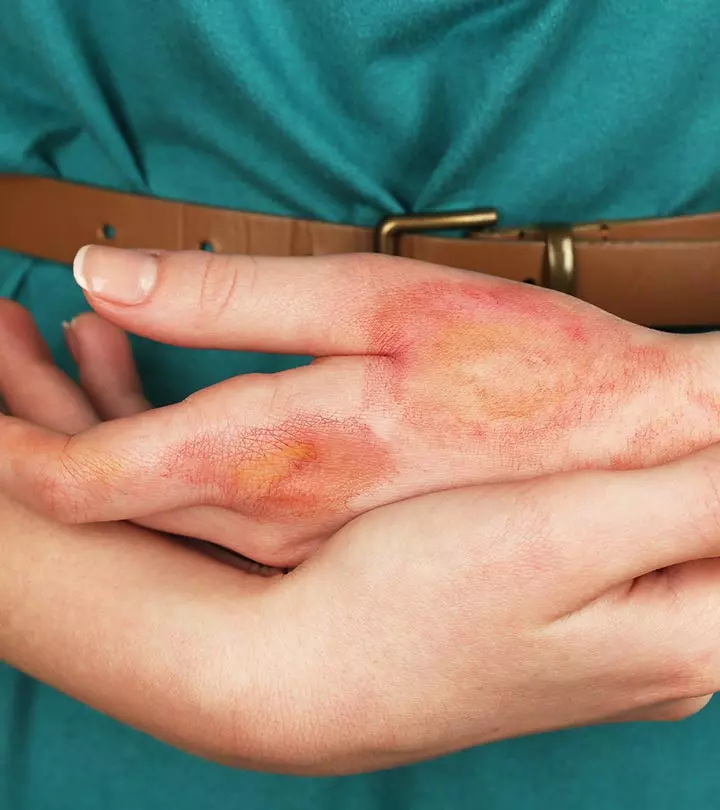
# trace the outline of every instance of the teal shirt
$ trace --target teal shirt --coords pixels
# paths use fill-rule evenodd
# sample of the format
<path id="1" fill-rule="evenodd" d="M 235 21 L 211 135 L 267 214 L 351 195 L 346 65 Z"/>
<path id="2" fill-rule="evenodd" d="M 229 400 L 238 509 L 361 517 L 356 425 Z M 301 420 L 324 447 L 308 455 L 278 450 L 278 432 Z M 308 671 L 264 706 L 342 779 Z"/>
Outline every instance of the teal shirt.
<path id="1" fill-rule="evenodd" d="M 0 5 L 0 170 L 50 175 L 131 191 L 249 210 L 370 225 L 387 212 L 497 206 L 506 224 L 676 214 L 720 209 L 720 18 L 716 0 L 504 0 L 173 0 L 4 0 Z M 716 806 L 719 789 L 720 707 L 682 724 L 593 728 L 495 744 L 412 768 L 344 779 L 300 779 L 235 771 L 196 760 L 143 736 L 7 668 L 0 668 L 0 808 L 11 810 L 186 810 L 208 807 L 278 810 L 479 808 L 485 810 L 703 809 Z M 300 358 L 185 351 L 136 341 L 139 364 L 152 401 L 163 404 L 232 374 L 288 367 Z M 85 307 L 67 268 L 0 251 L 0 293 L 30 306 L 62 365 L 69 366 L 59 324 Z"/>

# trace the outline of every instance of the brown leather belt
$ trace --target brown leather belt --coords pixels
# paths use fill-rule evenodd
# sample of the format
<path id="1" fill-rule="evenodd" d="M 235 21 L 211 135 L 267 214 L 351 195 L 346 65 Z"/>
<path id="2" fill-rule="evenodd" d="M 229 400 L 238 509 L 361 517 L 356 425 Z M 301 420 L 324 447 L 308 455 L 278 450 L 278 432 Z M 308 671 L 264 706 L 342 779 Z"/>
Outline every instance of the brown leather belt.
<path id="1" fill-rule="evenodd" d="M 627 320 L 659 326 L 720 325 L 720 213 L 674 218 L 612 222 L 573 226 L 516 230 L 473 230 L 467 238 L 441 238 L 418 233 L 418 229 L 492 225 L 498 217 L 492 209 L 466 213 L 391 218 L 375 230 L 315 221 L 285 218 L 228 210 L 113 192 L 50 179 L 0 174 L 0 247 L 69 265 L 79 247 L 89 243 L 105 243 L 121 247 L 177 250 L 205 248 L 228 253 L 287 256 L 361 252 L 381 249 L 415 259 L 553 287 L 571 293 Z"/>

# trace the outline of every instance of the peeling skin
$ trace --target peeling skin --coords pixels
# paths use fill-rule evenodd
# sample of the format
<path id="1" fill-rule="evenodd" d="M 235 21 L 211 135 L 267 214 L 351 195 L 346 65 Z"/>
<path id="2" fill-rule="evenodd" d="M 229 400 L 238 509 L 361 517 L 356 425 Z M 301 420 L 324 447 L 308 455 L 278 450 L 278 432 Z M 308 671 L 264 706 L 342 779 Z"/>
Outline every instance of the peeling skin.
<path id="1" fill-rule="evenodd" d="M 337 419 L 307 414 L 298 414 L 276 426 L 264 428 L 251 428 L 229 441 L 226 435 L 198 438 L 175 447 L 166 462 L 168 469 L 190 483 L 218 490 L 212 501 L 255 519 L 271 518 L 276 521 L 290 521 L 300 518 L 345 514 L 354 498 L 390 480 L 395 471 L 390 451 L 365 424 L 355 419 Z"/>

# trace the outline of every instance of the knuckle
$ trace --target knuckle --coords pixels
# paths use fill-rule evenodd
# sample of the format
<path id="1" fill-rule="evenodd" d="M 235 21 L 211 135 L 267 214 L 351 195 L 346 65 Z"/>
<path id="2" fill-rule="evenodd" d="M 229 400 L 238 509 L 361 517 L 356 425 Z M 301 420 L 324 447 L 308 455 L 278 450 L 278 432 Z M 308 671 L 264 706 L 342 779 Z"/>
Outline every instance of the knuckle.
<path id="1" fill-rule="evenodd" d="M 221 319 L 232 310 L 240 294 L 240 288 L 241 280 L 246 281 L 248 289 L 243 290 L 243 300 L 251 298 L 254 285 L 255 265 L 252 259 L 248 258 L 250 273 L 241 273 L 237 260 L 233 257 L 220 254 L 204 254 L 201 258 L 202 263 L 201 274 L 201 283 L 198 295 L 198 310 L 205 318 Z"/>
<path id="2" fill-rule="evenodd" d="M 46 465 L 41 473 L 36 492 L 39 506 L 42 512 L 52 517 L 62 523 L 71 524 L 82 522 L 85 508 L 86 477 L 76 463 L 72 454 L 66 449 L 56 463 L 51 465 Z"/>
<path id="3" fill-rule="evenodd" d="M 699 474 L 701 478 L 700 485 L 697 490 L 700 494 L 699 510 L 703 517 L 699 528 L 703 535 L 712 543 L 720 532 L 720 471 L 715 464 L 705 463 L 700 467 Z"/>
<path id="4" fill-rule="evenodd" d="M 292 387 L 287 376 L 283 377 L 276 375 L 262 375 L 253 380 L 258 396 L 260 405 L 266 424 L 271 424 L 292 414 L 295 408 Z"/>

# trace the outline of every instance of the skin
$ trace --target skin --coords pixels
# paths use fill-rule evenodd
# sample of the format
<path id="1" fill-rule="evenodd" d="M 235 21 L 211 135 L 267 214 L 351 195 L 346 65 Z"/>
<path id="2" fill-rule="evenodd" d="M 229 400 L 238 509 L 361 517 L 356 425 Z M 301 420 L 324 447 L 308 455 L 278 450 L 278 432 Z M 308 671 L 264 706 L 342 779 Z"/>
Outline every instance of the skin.
<path id="1" fill-rule="evenodd" d="M 343 528 L 309 561 L 287 576 L 265 579 L 245 574 L 130 524 L 62 526 L 0 495 L 3 565 L 0 569 L 0 658 L 105 713 L 185 750 L 230 765 L 297 774 L 343 774 L 401 765 L 500 739 L 592 723 L 680 719 L 699 711 L 720 684 L 720 657 L 716 641 L 720 626 L 720 491 L 718 450 L 713 448 L 679 462 L 645 471 L 579 472 L 512 484 L 462 488 L 380 508 Z"/>
<path id="2" fill-rule="evenodd" d="M 145 302 L 119 306 L 89 294 L 96 311 L 117 326 L 157 339 L 188 345 L 315 354 L 313 365 L 278 374 L 242 376 L 197 393 L 182 404 L 129 417 L 148 409 L 135 378 L 130 352 L 121 330 L 83 317 L 71 331 L 88 395 L 82 407 L 114 421 L 90 427 L 97 420 L 90 416 L 71 439 L 8 418 L 0 422 L 0 480 L 10 493 L 59 520 L 74 522 L 131 519 L 150 527 L 213 541 L 269 566 L 292 567 L 311 555 L 331 534 L 357 515 L 389 502 L 473 483 L 505 482 L 572 469 L 635 469 L 656 465 L 709 445 L 720 438 L 720 381 L 714 371 L 719 349 L 715 336 L 671 336 L 626 323 L 577 300 L 528 286 L 419 263 L 371 256 L 283 260 L 196 254 L 160 254 L 158 280 Z M 3 319 L 7 350 L 0 362 L 35 362 L 42 348 L 27 315 L 6 305 Z M 85 255 L 85 271 L 128 275 L 133 253 L 93 247 Z M 121 368 L 127 386 L 119 411 L 101 392 L 102 366 Z M 14 396 L 9 385 L 0 383 L 6 398 Z"/>
<path id="3" fill-rule="evenodd" d="M 295 773 L 347 773 L 405 764 L 498 739 L 583 724 L 686 717 L 702 708 L 720 680 L 717 632 L 720 627 L 720 512 L 717 447 L 647 471 L 579 471 L 510 483 L 459 488 L 380 508 L 349 523 L 294 573 L 269 579 L 246 575 L 131 525 L 61 526 L 0 495 L 4 563 L 0 571 L 0 654 L 5 660 L 92 705 L 173 744 L 228 764 Z M 122 335 L 92 315 L 82 328 L 100 340 L 80 344 L 81 371 L 89 392 L 105 390 L 107 398 L 84 395 L 56 370 L 22 309 L 10 306 L 0 318 L 17 350 L 0 356 L 0 372 L 14 416 L 66 435 L 104 417 L 92 408 L 91 400 L 132 414 L 142 402 Z M 253 469 L 267 481 L 308 450 L 287 442 Z M 116 367 L 87 361 L 96 358 L 118 349 Z"/>
<path id="4" fill-rule="evenodd" d="M 391 480 L 395 470 L 391 451 L 366 425 L 351 418 L 339 420 L 298 411 L 276 426 L 243 430 L 229 456 L 225 433 L 201 433 L 173 448 L 165 458 L 167 476 L 180 479 L 195 487 L 212 487 L 220 503 L 226 503 L 250 517 L 288 522 L 346 514 L 349 502 L 376 488 L 379 482 Z M 218 475 L 218 466 L 224 471 L 222 477 Z"/>

